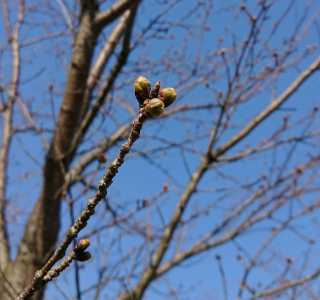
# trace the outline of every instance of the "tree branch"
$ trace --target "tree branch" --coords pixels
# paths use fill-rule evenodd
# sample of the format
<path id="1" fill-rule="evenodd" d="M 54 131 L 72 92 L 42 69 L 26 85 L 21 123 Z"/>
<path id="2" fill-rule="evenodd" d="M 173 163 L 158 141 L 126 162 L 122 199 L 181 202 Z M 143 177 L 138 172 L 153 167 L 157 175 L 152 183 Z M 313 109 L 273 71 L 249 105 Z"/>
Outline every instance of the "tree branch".
<path id="1" fill-rule="evenodd" d="M 210 147 L 207 153 L 203 158 L 197 169 L 193 174 L 183 194 L 180 199 L 175 211 L 170 222 L 165 229 L 158 246 L 153 255 L 150 264 L 144 271 L 138 283 L 129 291 L 121 295 L 118 299 L 122 300 L 141 299 L 146 289 L 157 276 L 157 271 L 165 254 L 169 248 L 173 235 L 192 196 L 194 194 L 201 179 L 211 164 L 217 161 L 219 157 L 226 153 L 230 149 L 247 136 L 259 125 L 286 101 L 290 98 L 290 97 L 310 76 L 320 68 L 320 57 L 304 71 L 300 75 L 287 89 L 284 93 L 274 100 L 272 102 L 269 106 L 251 121 L 243 130 L 215 151 L 212 151 Z M 188 253 L 184 253 L 185 257 L 180 257 L 176 263 L 181 259 L 183 260 L 191 256 L 196 252 L 202 252 L 211 248 L 217 244 L 217 241 L 212 243 L 197 245 Z M 237 235 L 239 231 L 235 230 L 228 239 L 229 239 Z M 260 220 L 260 218 L 258 218 L 251 222 L 256 222 Z M 212 142 L 212 135 L 209 144 L 209 146 Z M 218 244 L 219 244 L 223 241 L 219 241 Z"/>
<path id="2" fill-rule="evenodd" d="M 78 176 L 84 171 L 87 166 L 97 159 L 98 155 L 107 150 L 118 142 L 127 138 L 130 132 L 130 128 L 131 124 L 130 123 L 122 126 L 118 128 L 114 134 L 107 138 L 97 146 L 92 149 L 81 157 L 81 159 L 77 162 L 73 168 L 69 170 L 65 176 L 65 184 L 64 191 L 69 187 L 76 181 Z"/>
<path id="3" fill-rule="evenodd" d="M 249 124 L 227 142 L 216 150 L 211 151 L 211 159 L 215 160 L 236 145 L 246 137 L 259 125 L 267 118 L 273 113 L 293 95 L 303 84 L 312 74 L 319 70 L 320 66 L 320 58 L 317 58 L 310 66 L 303 71 L 300 75 L 282 94 L 272 101 L 270 105 L 263 111 L 249 122 Z"/>
<path id="4" fill-rule="evenodd" d="M 138 284 L 130 291 L 121 295 L 118 300 L 122 300 L 141 299 L 146 289 L 150 284 L 156 277 L 157 270 L 165 254 L 168 249 L 174 233 L 188 204 L 198 185 L 201 179 L 207 170 L 209 166 L 209 162 L 207 159 L 203 159 L 197 169 L 193 174 L 187 187 L 185 191 L 181 197 L 177 207 L 172 217 L 170 222 L 165 229 L 162 236 L 158 247 L 155 252 L 152 256 L 150 264 L 144 271 Z"/>
<path id="5" fill-rule="evenodd" d="M 85 135 L 90 126 L 100 110 L 103 106 L 106 100 L 107 96 L 111 90 L 117 78 L 123 67 L 126 63 L 130 52 L 130 43 L 133 27 L 134 20 L 136 15 L 137 5 L 130 10 L 130 14 L 127 19 L 125 23 L 126 27 L 126 32 L 124 37 L 122 49 L 117 61 L 110 74 L 107 83 L 105 84 L 96 100 L 92 106 L 91 110 L 87 111 L 83 118 L 79 128 L 75 134 L 73 138 L 72 144 L 69 151 L 73 152 L 76 150 L 77 146 Z"/>
<path id="6" fill-rule="evenodd" d="M 32 277 L 35 270 L 40 267 L 48 253 L 56 241 L 60 226 L 61 187 L 63 186 L 65 173 L 72 158 L 69 151 L 72 138 L 79 125 L 81 118 L 80 112 L 83 110 L 83 99 L 93 54 L 99 33 L 94 26 L 94 16 L 92 10 L 88 9 L 87 11 L 82 12 L 80 27 L 75 40 L 70 67 L 68 74 L 66 87 L 57 124 L 53 138 L 44 164 L 42 192 L 29 218 L 21 241 L 19 247 L 14 267 L 10 271 L 9 277 L 12 282 L 17 283 L 17 288 L 21 288 L 26 284 L 25 280 Z M 25 273 L 25 277 L 20 275 Z"/>
<path id="7" fill-rule="evenodd" d="M 111 55 L 118 44 L 120 39 L 128 25 L 128 21 L 131 14 L 129 10 L 124 13 L 124 14 L 117 25 L 114 29 L 105 43 L 104 46 L 100 52 L 95 63 L 90 72 L 87 85 L 88 93 L 90 95 L 92 91 L 96 86 L 100 78 L 105 67 L 108 62 Z"/>
<path id="8" fill-rule="evenodd" d="M 6 201 L 7 174 L 9 161 L 8 160 L 13 132 L 12 131 L 12 125 L 14 105 L 18 96 L 18 92 L 20 80 L 21 65 L 19 37 L 20 29 L 24 19 L 25 11 L 25 4 L 23 0 L 20 0 L 19 6 L 18 19 L 12 33 L 8 32 L 10 35 L 9 39 L 12 51 L 12 76 L 7 104 L 3 112 L 2 141 L 0 152 L 0 270 L 3 271 L 6 267 L 10 260 L 10 245 L 8 236 L 5 212 L 7 199 Z M 9 31 L 10 25 L 8 22 L 7 28 Z M 7 23 L 9 20 L 7 16 Z"/>
<path id="9" fill-rule="evenodd" d="M 119 169 L 123 163 L 125 157 L 129 152 L 133 144 L 139 137 L 142 126 L 147 117 L 147 116 L 143 108 L 139 110 L 139 114 L 135 121 L 133 122 L 131 131 L 127 142 L 122 146 L 116 159 L 110 165 L 100 182 L 94 197 L 89 200 L 85 208 L 75 222 L 69 229 L 63 240 L 43 267 L 35 273 L 32 281 L 19 296 L 17 300 L 23 300 L 27 299 L 34 294 L 35 291 L 44 286 L 47 281 L 45 277 L 56 262 L 63 258 L 68 247 L 81 230 L 86 227 L 88 221 L 95 212 L 95 209 L 99 202 L 105 198 L 107 191 Z"/>
<path id="10" fill-rule="evenodd" d="M 310 274 L 300 279 L 292 280 L 283 283 L 278 286 L 278 287 L 259 292 L 250 299 L 254 300 L 262 298 L 268 298 L 272 299 L 269 297 L 277 296 L 282 293 L 291 288 L 302 286 L 311 281 L 318 279 L 320 276 L 320 268 L 317 269 L 317 270 Z"/>
<path id="11" fill-rule="evenodd" d="M 104 12 L 99 13 L 96 18 L 95 22 L 98 27 L 103 27 L 112 22 L 120 16 L 125 11 L 134 5 L 135 5 L 141 1 L 142 0 L 119 0 L 106 11 Z"/>

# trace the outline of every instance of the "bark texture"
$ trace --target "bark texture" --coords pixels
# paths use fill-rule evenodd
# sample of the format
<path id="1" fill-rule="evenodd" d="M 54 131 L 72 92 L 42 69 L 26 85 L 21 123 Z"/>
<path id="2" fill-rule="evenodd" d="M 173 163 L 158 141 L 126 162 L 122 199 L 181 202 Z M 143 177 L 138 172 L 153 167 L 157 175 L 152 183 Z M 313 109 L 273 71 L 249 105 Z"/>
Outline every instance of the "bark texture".
<path id="1" fill-rule="evenodd" d="M 99 35 L 107 25 L 123 15 L 110 37 L 104 50 L 112 52 L 117 45 L 121 37 L 125 34 L 123 50 L 125 56 L 120 54 L 121 66 L 116 65 L 117 73 L 112 75 L 111 86 L 108 85 L 108 91 L 110 91 L 117 75 L 125 63 L 129 52 L 131 29 L 139 1 L 119 0 L 105 11 L 100 12 L 98 1 L 80 1 L 79 26 L 75 37 L 65 90 L 55 130 L 48 152 L 45 158 L 41 191 L 27 222 L 15 259 L 10 259 L 10 251 L 5 222 L 6 173 L 11 134 L 11 125 L 13 106 L 16 97 L 19 78 L 19 66 L 20 62 L 18 36 L 20 24 L 23 18 L 19 22 L 12 40 L 14 58 L 13 63 L 12 93 L 11 98 L 4 114 L 5 120 L 3 131 L 4 136 L 0 153 L 1 162 L 0 167 L 0 251 L 0 300 L 6 300 L 15 299 L 21 292 L 34 278 L 35 272 L 41 268 L 53 252 L 56 244 L 60 228 L 60 220 L 61 200 L 68 187 L 68 176 L 69 166 L 72 161 L 85 133 L 77 134 L 86 114 L 90 113 L 89 109 L 93 90 L 110 56 L 100 52 L 98 60 L 92 69 L 93 57 Z M 32 299 L 43 299 L 44 289 L 39 292 L 35 293 Z M 90 118 L 86 128 L 90 126 L 94 118 Z M 7 7 L 3 7 L 4 12 L 7 13 Z M 97 67 L 100 68 L 97 75 Z M 80 137 L 75 139 L 75 135 Z"/>
<path id="2" fill-rule="evenodd" d="M 79 30 L 76 37 L 64 96 L 54 136 L 51 143 L 49 152 L 46 157 L 43 172 L 43 181 L 42 190 L 26 226 L 22 241 L 20 245 L 16 259 L 10 262 L 4 271 L 6 279 L 4 289 L 5 293 L 0 296 L 0 299 L 10 299 L 10 295 L 15 294 L 24 287 L 33 276 L 35 271 L 41 266 L 57 241 L 60 225 L 60 215 L 61 197 L 63 192 L 62 188 L 64 183 L 65 174 L 72 158 L 72 156 L 69 150 L 70 144 L 81 119 L 82 111 L 85 104 L 83 100 L 92 59 L 98 34 L 97 30 L 94 23 L 95 11 L 95 5 L 83 8 L 81 16 Z M 40 292 L 33 299 L 42 299 L 42 293 Z"/>

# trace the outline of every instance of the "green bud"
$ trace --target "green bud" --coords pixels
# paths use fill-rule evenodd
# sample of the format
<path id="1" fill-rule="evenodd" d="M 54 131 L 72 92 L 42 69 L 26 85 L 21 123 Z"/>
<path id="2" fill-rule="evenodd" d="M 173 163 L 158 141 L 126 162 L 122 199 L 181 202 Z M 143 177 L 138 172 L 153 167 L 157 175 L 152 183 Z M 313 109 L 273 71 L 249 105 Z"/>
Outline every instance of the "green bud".
<path id="1" fill-rule="evenodd" d="M 145 100 L 149 97 L 149 94 L 151 89 L 151 85 L 148 79 L 143 76 L 139 76 L 135 81 L 134 83 L 134 87 L 135 95 L 140 105 L 142 105 Z"/>
<path id="2" fill-rule="evenodd" d="M 168 87 L 168 88 L 161 89 L 159 93 L 161 100 L 163 100 L 165 107 L 167 107 L 173 103 L 176 99 L 176 90 L 173 88 Z"/>
<path id="3" fill-rule="evenodd" d="M 157 98 L 152 98 L 154 99 L 149 100 L 144 107 L 147 114 L 151 117 L 157 117 L 161 115 L 163 113 L 164 109 L 164 105 L 163 101 Z"/>
<path id="4" fill-rule="evenodd" d="M 90 243 L 91 242 L 87 239 L 81 239 L 77 244 L 75 250 L 80 252 L 83 251 L 89 247 Z"/>
<path id="5" fill-rule="evenodd" d="M 80 252 L 76 254 L 75 260 L 82 262 L 89 260 L 92 256 L 90 252 L 84 251 L 85 252 Z"/>

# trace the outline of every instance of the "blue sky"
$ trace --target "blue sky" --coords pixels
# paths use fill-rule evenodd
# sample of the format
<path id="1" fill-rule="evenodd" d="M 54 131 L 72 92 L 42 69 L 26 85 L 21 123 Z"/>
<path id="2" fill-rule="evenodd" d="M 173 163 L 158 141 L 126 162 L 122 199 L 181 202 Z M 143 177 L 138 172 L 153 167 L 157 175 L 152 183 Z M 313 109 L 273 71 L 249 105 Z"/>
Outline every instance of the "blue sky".
<path id="1" fill-rule="evenodd" d="M 212 2 L 213 15 L 208 15 L 205 24 L 209 30 L 203 34 L 196 26 L 203 17 L 203 12 L 185 18 L 185 14 L 193 7 L 194 1 L 181 1 L 166 15 L 163 27 L 169 27 L 168 32 L 159 32 L 160 39 L 154 39 L 137 48 L 130 57 L 129 64 L 117 82 L 113 95 L 115 99 L 127 98 L 130 105 L 135 105 L 132 89 L 133 76 L 142 73 L 153 81 L 160 79 L 164 86 L 173 86 L 183 93 L 176 104 L 205 103 L 216 100 L 213 92 L 202 84 L 187 92 L 179 83 L 187 82 L 187 73 L 197 66 L 196 71 L 201 77 L 206 72 L 215 72 L 213 53 L 220 48 L 219 41 L 224 49 L 231 46 L 233 37 L 240 39 L 248 35 L 248 22 L 239 11 L 233 12 L 240 2 L 228 0 L 223 2 Z M 150 197 L 160 192 L 164 184 L 169 184 L 169 193 L 164 196 L 160 203 L 163 215 L 168 220 L 189 178 L 188 169 L 192 172 L 199 163 L 199 152 L 204 153 L 207 142 L 206 134 L 217 117 L 218 111 L 185 114 L 186 122 L 181 124 L 182 116 L 149 122 L 143 127 L 143 140 L 138 141 L 111 187 L 109 196 L 111 203 L 122 205 L 128 209 L 135 206 L 138 200 Z M 23 60 L 21 94 L 32 111 L 40 111 L 41 116 L 35 118 L 41 122 L 38 126 L 48 129 L 41 136 L 36 134 L 18 135 L 13 142 L 10 160 L 9 195 L 10 200 L 9 212 L 12 216 L 11 239 L 14 243 L 18 242 L 25 220 L 26 212 L 30 211 L 39 191 L 41 180 L 41 167 L 45 152 L 41 147 L 50 139 L 54 122 L 52 115 L 58 113 L 69 60 L 72 41 L 69 35 L 65 35 L 22 50 Z M 240 277 L 243 267 L 237 259 L 239 245 L 254 252 L 261 244 L 268 232 L 265 228 L 256 228 L 242 238 L 194 259 L 155 283 L 146 294 L 145 299 L 164 299 L 169 287 L 180 288 L 179 299 L 223 299 L 222 286 L 215 255 L 221 255 L 227 278 L 229 299 L 235 299 Z M 220 193 L 206 192 L 196 194 L 186 212 L 187 217 L 194 210 L 214 202 L 215 207 L 208 216 L 197 221 L 186 233 L 188 237 L 182 247 L 186 247 L 214 225 L 236 197 L 246 197 L 236 189 L 237 183 L 221 179 L 214 170 L 208 173 L 201 183 L 200 189 L 213 191 L 223 188 L 234 188 L 230 195 L 230 202 L 217 203 Z M 318 88 L 319 74 L 308 80 L 284 107 L 250 135 L 248 139 L 233 150 L 245 149 L 246 145 L 254 145 L 277 128 L 284 115 L 289 114 L 292 122 L 299 119 L 319 103 Z M 225 133 L 220 142 L 221 143 L 237 132 L 255 115 L 268 104 L 273 97 L 280 94 L 319 53 L 318 49 L 314 53 L 301 60 L 298 65 L 282 75 L 274 82 L 270 81 L 255 99 L 243 105 L 233 116 L 234 127 Z M 237 177 L 241 183 L 251 182 L 265 168 L 267 174 L 270 170 L 272 157 L 281 163 L 284 158 L 281 151 L 276 151 L 242 163 L 231 164 L 223 168 L 224 173 Z M 56 1 L 52 1 L 50 9 L 40 8 L 43 14 L 30 14 L 34 23 L 43 24 L 37 27 L 29 24 L 23 28 L 22 36 L 35 37 L 50 32 L 67 31 L 58 19 L 55 23 L 55 12 L 60 12 Z M 99 245 L 106 245 L 118 234 L 118 230 L 112 230 L 94 239 L 93 248 L 94 257 L 91 262 L 85 265 L 80 277 L 85 286 L 89 286 L 96 278 L 96 269 L 104 260 L 117 260 L 115 249 L 111 254 L 96 251 Z M 294 7 L 270 43 L 274 49 L 281 48 L 285 38 L 292 33 L 306 4 L 295 0 Z M 162 138 L 178 144 L 187 140 L 190 134 L 200 136 L 196 141 L 191 141 L 187 148 L 195 151 L 182 151 L 178 147 L 169 151 L 161 150 L 152 155 L 154 161 L 170 174 L 174 180 L 142 157 L 140 153 L 163 146 Z M 286 250 L 287 256 L 298 257 L 309 249 L 291 231 L 275 241 L 275 249 Z M 72 268 L 55 283 L 49 284 L 46 299 L 58 299 L 62 297 L 58 289 L 63 289 L 69 296 L 74 295 Z M 161 1 L 145 1 L 139 12 L 135 35 L 139 34 L 161 7 Z M 116 124 L 97 120 L 83 149 L 90 147 L 99 139 L 113 131 Z M 310 46 L 319 44 L 319 33 L 313 28 L 303 33 L 296 56 Z M 270 18 L 265 27 L 265 36 L 271 29 L 271 22 L 285 11 L 289 1 L 278 1 L 270 13 Z M 226 89 L 225 73 L 221 68 L 216 71 L 218 80 L 209 84 L 222 91 Z M 290 164 L 294 165 L 305 160 L 312 147 L 299 148 Z M 256 281 L 270 282 L 270 270 L 253 272 Z M 118 109 L 115 113 L 119 122 L 126 123 L 133 117 L 123 109 Z M 313 0 L 308 16 L 310 23 L 320 10 L 320 4 Z M 3 74 L 9 74 L 10 66 L 5 63 L 11 58 L 5 52 L 1 58 L 1 69 Z M 107 213 L 103 209 L 89 224 L 88 231 L 101 222 Z M 141 213 L 142 220 L 150 218 L 156 225 L 160 222 L 154 210 Z M 167 69 L 159 65 L 148 71 L 148 65 L 165 60 L 165 56 L 169 58 Z M 138 242 L 127 236 L 121 246 L 125 248 Z M 80 197 L 76 207 L 77 213 L 83 207 L 86 198 Z M 245 1 L 250 11 L 256 11 L 255 1 Z M 109 162 L 116 154 L 120 145 L 108 152 Z M 302 126 L 287 132 L 288 136 L 303 130 Z M 203 120 L 199 126 L 193 126 L 192 119 Z M 69 222 L 68 217 L 63 217 L 64 224 L 63 233 Z M 54 86 L 52 98 L 48 90 L 49 83 Z M 4 43 L 4 31 L 0 26 L 1 43 Z M 22 123 L 21 114 L 17 108 L 16 118 Z M 182 55 L 185 65 L 176 65 Z M 72 190 L 74 196 L 82 190 L 78 187 Z M 186 71 L 181 76 L 176 70 L 180 68 Z M 304 228 L 312 236 L 316 231 Z M 110 290 L 116 292 L 117 286 L 111 286 Z M 100 176 L 92 176 L 96 183 Z M 66 205 L 62 216 L 67 216 Z M 319 126 L 318 119 L 312 128 Z M 97 169 L 93 164 L 91 171 Z M 312 251 L 320 248 L 316 245 Z"/>

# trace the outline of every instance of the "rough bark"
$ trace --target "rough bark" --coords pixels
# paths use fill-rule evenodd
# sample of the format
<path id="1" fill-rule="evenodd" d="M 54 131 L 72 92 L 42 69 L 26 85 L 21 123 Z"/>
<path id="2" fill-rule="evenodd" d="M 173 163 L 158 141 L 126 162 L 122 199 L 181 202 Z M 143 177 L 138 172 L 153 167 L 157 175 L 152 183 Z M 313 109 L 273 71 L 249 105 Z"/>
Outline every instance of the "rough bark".
<path id="1" fill-rule="evenodd" d="M 60 226 L 60 212 L 62 188 L 64 181 L 65 173 L 72 158 L 69 152 L 70 142 L 79 124 L 83 107 L 83 97 L 86 87 L 87 79 L 98 34 L 94 25 L 95 7 L 88 7 L 82 12 L 80 24 L 74 47 L 64 96 L 55 133 L 50 146 L 50 149 L 46 157 L 43 172 L 43 179 L 42 190 L 26 226 L 22 241 L 19 248 L 15 261 L 9 263 L 4 272 L 7 280 L 5 284 L 4 290 L 11 290 L 11 293 L 22 289 L 32 277 L 34 273 L 43 263 L 46 257 L 50 252 L 57 239 Z M 0 299 L 10 299 L 6 292 Z M 42 293 L 35 295 L 35 299 L 41 299 Z M 7 281 L 15 284 L 14 287 L 6 283 Z"/>
<path id="2" fill-rule="evenodd" d="M 44 162 L 42 187 L 40 195 L 27 222 L 23 236 L 15 260 L 9 261 L 0 268 L 0 300 L 7 300 L 15 298 L 32 279 L 36 271 L 41 268 L 52 252 L 57 241 L 60 225 L 60 216 L 61 200 L 66 189 L 65 181 L 69 166 L 81 141 L 81 137 L 74 144 L 74 138 L 91 99 L 88 95 L 88 80 L 90 73 L 93 55 L 98 37 L 104 27 L 124 13 L 128 8 L 135 6 L 131 14 L 126 14 L 122 20 L 120 26 L 133 26 L 132 21 L 135 15 L 137 1 L 126 1 L 117 2 L 106 11 L 99 13 L 96 1 L 81 1 L 81 6 L 79 27 L 74 43 L 71 61 L 68 73 L 66 86 L 54 135 Z M 43 290 L 34 295 L 32 299 L 43 299 Z M 3 257 L 7 260 L 9 249 Z M 125 32 L 122 27 L 121 33 Z M 125 20 L 129 17 L 129 21 Z"/>

